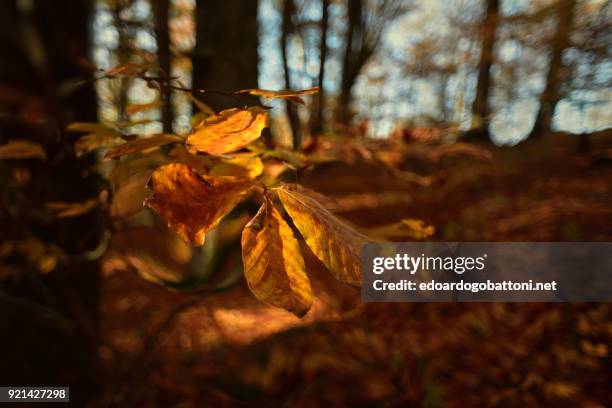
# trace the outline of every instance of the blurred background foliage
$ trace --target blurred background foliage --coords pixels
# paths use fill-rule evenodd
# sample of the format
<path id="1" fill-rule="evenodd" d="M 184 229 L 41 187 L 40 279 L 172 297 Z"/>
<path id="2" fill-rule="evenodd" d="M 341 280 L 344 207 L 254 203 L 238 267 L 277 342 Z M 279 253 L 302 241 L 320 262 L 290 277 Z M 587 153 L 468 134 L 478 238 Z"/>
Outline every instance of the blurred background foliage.
<path id="1" fill-rule="evenodd" d="M 612 318 L 608 304 L 362 304 L 359 293 L 336 282 L 312 254 L 302 246 L 316 298 L 312 310 L 302 319 L 256 301 L 242 278 L 239 234 L 257 206 L 243 203 L 207 239 L 203 249 L 188 246 L 142 205 L 146 182 L 154 168 L 182 154 L 164 147 L 107 162 L 93 149 L 157 133 L 187 134 L 203 117 L 202 107 L 187 92 L 153 85 L 139 75 L 112 75 L 136 70 L 179 81 L 183 88 L 211 91 L 194 94 L 215 110 L 260 103 L 271 107 L 272 125 L 266 136 L 264 179 L 296 181 L 330 196 L 338 213 L 367 233 L 397 240 L 422 239 L 500 241 L 610 241 L 612 234 L 611 141 L 612 113 L 612 3 L 600 0 L 313 0 L 7 0 L 0 2 L 0 350 L 0 385 L 70 385 L 73 401 L 82 406 L 450 406 L 610 406 Z M 243 89 L 301 89 L 320 86 L 319 94 L 304 97 L 305 104 L 222 94 Z M 401 218 L 417 219 L 435 227 L 421 237 L 385 228 Z"/>

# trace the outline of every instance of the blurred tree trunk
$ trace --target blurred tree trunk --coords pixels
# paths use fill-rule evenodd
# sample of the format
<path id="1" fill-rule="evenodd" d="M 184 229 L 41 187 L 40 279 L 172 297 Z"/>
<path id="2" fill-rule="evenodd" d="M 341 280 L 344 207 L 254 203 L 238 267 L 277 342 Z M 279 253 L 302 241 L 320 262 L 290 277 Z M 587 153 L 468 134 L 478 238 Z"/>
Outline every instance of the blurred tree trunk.
<path id="1" fill-rule="evenodd" d="M 336 119 L 339 123 L 348 124 L 350 120 L 350 107 L 353 87 L 358 76 L 364 64 L 371 54 L 371 51 L 366 45 L 364 36 L 365 32 L 363 20 L 363 0 L 348 0 L 347 5 L 348 13 L 347 30 L 345 38 L 345 45 L 340 93 L 338 103 L 336 114 Z"/>
<path id="2" fill-rule="evenodd" d="M 329 12 L 329 0 L 322 0 L 322 16 L 320 24 L 321 40 L 320 38 L 319 60 L 320 64 L 319 67 L 318 80 L 319 92 L 313 104 L 314 109 L 311 115 L 311 133 L 314 140 L 316 140 L 317 136 L 323 131 L 323 126 L 324 120 L 323 115 L 325 107 L 325 91 L 324 87 L 325 67 L 325 63 L 327 59 L 327 41 Z"/>
<path id="3" fill-rule="evenodd" d="M 537 137 L 550 133 L 553 119 L 556 106 L 562 97 L 560 91 L 563 81 L 563 70 L 562 57 L 563 51 L 569 47 L 570 43 L 570 37 L 575 15 L 576 0 L 561 0 L 557 5 L 557 27 L 553 38 L 551 56 L 546 77 L 546 85 L 540 97 L 540 105 L 530 137 Z"/>
<path id="4" fill-rule="evenodd" d="M 196 4 L 196 44 L 193 54 L 194 87 L 203 89 L 225 91 L 233 91 L 248 88 L 256 88 L 258 81 L 258 25 L 257 20 L 258 0 L 198 0 Z M 215 111 L 239 106 L 249 103 L 256 104 L 259 99 L 250 96 L 239 98 L 210 94 L 202 97 Z"/>
<path id="5" fill-rule="evenodd" d="M 92 159 L 76 158 L 73 148 L 74 138 L 65 132 L 65 125 L 73 121 L 96 121 L 96 101 L 93 82 L 81 83 L 93 75 L 95 69 L 87 61 L 92 2 L 84 0 L 65 0 L 28 2 L 5 0 L 0 3 L 0 36 L 3 46 L 0 50 L 0 89 L 10 89 L 15 98 L 0 99 L 1 110 L 12 114 L 0 117 L 0 142 L 13 138 L 25 138 L 40 143 L 47 152 L 48 160 L 39 162 L 21 161 L 0 164 L 2 239 L 21 240 L 36 239 L 59 247 L 70 255 L 49 274 L 41 276 L 24 262 L 19 266 L 26 278 L 2 288 L 1 316 L 2 348 L 13 352 L 4 359 L 0 383 L 17 385 L 62 384 L 71 386 L 71 402 L 82 407 L 95 393 L 99 379 L 98 349 L 99 297 L 99 266 L 96 261 L 71 256 L 84 253 L 99 246 L 104 226 L 104 214 L 98 209 L 78 217 L 53 220 L 40 215 L 45 202 L 54 201 L 80 202 L 97 196 L 102 187 L 101 181 L 90 169 Z M 26 169 L 31 176 L 27 188 L 17 189 L 8 175 L 12 166 Z M 6 200 L 6 191 L 13 191 L 12 199 Z"/>
<path id="6" fill-rule="evenodd" d="M 467 136 L 472 139 L 489 140 L 489 125 L 491 113 L 488 102 L 491 85 L 491 70 L 494 60 L 494 49 L 496 33 L 499 17 L 499 0 L 486 0 L 486 5 L 485 16 L 480 28 L 481 42 L 481 51 L 478 69 L 477 85 L 475 98 L 472 107 L 472 124 Z"/>
<path id="7" fill-rule="evenodd" d="M 292 20 L 295 10 L 295 6 L 293 0 L 283 0 L 282 21 L 281 46 L 283 68 L 284 74 L 285 88 L 290 89 L 292 88 L 290 76 L 290 70 L 288 62 L 289 36 L 294 30 L 294 26 Z M 288 101 L 285 102 L 287 116 L 292 133 L 293 143 L 293 147 L 295 150 L 299 150 L 301 146 L 301 126 L 296 105 Z"/>
<path id="8" fill-rule="evenodd" d="M 171 44 L 169 32 L 169 22 L 170 0 L 154 0 L 153 5 L 155 21 L 155 30 L 157 42 L 157 56 L 160 69 L 162 76 L 167 76 L 169 79 L 172 75 L 171 68 L 172 57 L 171 50 Z M 172 95 L 172 89 L 165 87 L 161 87 L 160 92 L 160 98 L 162 103 L 161 107 L 163 130 L 164 133 L 173 133 L 173 110 L 171 97 Z"/>

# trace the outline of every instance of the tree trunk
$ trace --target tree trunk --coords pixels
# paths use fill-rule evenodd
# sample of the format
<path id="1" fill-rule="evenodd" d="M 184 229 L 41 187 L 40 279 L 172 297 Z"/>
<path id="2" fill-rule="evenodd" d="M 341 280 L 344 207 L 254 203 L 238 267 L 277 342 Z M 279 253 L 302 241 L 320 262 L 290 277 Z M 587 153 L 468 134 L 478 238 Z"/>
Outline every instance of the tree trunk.
<path id="1" fill-rule="evenodd" d="M 294 30 L 292 19 L 295 9 L 293 0 L 283 0 L 282 22 L 281 45 L 282 58 L 285 86 L 286 89 L 291 89 L 290 70 L 288 63 L 289 36 Z M 301 126 L 296 105 L 286 100 L 286 111 L 293 138 L 293 147 L 295 150 L 299 150 L 301 146 Z"/>
<path id="2" fill-rule="evenodd" d="M 530 133 L 530 137 L 538 137 L 547 134 L 551 131 L 552 123 L 556 106 L 561 98 L 560 88 L 563 82 L 563 76 L 562 55 L 563 51 L 569 47 L 571 30 L 573 25 L 575 13 L 576 0 L 561 0 L 557 6 L 558 19 L 557 26 L 552 45 L 552 53 L 547 72 L 545 88 L 540 97 L 540 105 L 532 131 Z"/>
<path id="3" fill-rule="evenodd" d="M 499 0 L 486 0 L 486 4 L 485 17 L 480 28 L 481 38 L 481 51 L 478 69 L 477 85 L 475 98 L 472 107 L 472 124 L 468 136 L 474 139 L 489 140 L 489 125 L 491 113 L 488 103 L 489 93 L 491 86 L 491 70 L 494 60 L 494 49 L 496 32 L 499 16 Z"/>
<path id="4" fill-rule="evenodd" d="M 319 57 L 320 67 L 319 65 L 318 81 L 319 91 L 317 99 L 315 100 L 314 107 L 311 117 L 311 133 L 314 140 L 316 140 L 317 136 L 323 131 L 323 126 L 324 120 L 323 115 L 325 107 L 325 91 L 324 86 L 325 68 L 325 64 L 327 57 L 327 41 L 329 12 L 329 0 L 322 0 L 322 16 L 320 24 L 321 38 L 320 42 Z"/>
<path id="5" fill-rule="evenodd" d="M 45 148 L 49 159 L 35 163 L 26 161 L 0 164 L 0 189 L 10 188 L 13 183 L 6 175 L 10 167 L 26 168 L 31 177 L 27 189 L 16 189 L 18 202 L 0 198 L 1 238 L 14 240 L 35 239 L 58 246 L 68 254 L 67 261 L 59 263 L 51 273 L 41 276 L 24 262 L 18 265 L 25 278 L 4 287 L 0 293 L 0 327 L 2 348 L 13 351 L 6 355 L 0 375 L 0 383 L 17 385 L 62 384 L 71 386 L 71 402 L 84 407 L 95 393 L 99 382 L 98 340 L 99 306 L 99 264 L 95 261 L 79 261 L 70 254 L 82 253 L 96 247 L 101 238 L 105 215 L 98 208 L 78 217 L 62 219 L 49 219 L 38 215 L 44 202 L 55 201 L 79 202 L 96 196 L 102 188 L 102 182 L 90 169 L 93 160 L 75 157 L 73 149 L 74 137 L 65 132 L 65 124 L 74 121 L 96 121 L 96 101 L 92 82 L 76 86 L 92 76 L 95 70 L 87 64 L 89 31 L 93 2 L 82 0 L 39 1 L 30 3 L 7 0 L 0 2 L 0 36 L 4 46 L 0 50 L 0 72 L 2 87 L 10 87 L 19 98 L 0 100 L 1 109 L 16 113 L 0 118 L 0 138 L 26 138 L 39 143 Z"/>
<path id="6" fill-rule="evenodd" d="M 363 8 L 363 0 L 348 0 L 348 26 L 345 39 L 345 45 L 341 86 L 336 115 L 336 120 L 342 124 L 349 124 L 351 116 L 350 108 L 352 97 L 352 90 L 356 80 L 363 66 L 371 54 L 371 50 L 367 49 L 364 39 Z"/>
<path id="7" fill-rule="evenodd" d="M 154 0 L 153 3 L 155 22 L 155 29 L 158 49 L 157 52 L 158 62 L 162 77 L 167 77 L 168 79 L 172 76 L 171 69 L 172 56 L 168 22 L 169 22 L 170 0 Z M 173 133 L 173 110 L 171 97 L 173 92 L 170 88 L 162 86 L 160 90 L 161 107 L 163 130 L 164 133 Z"/>
<path id="8" fill-rule="evenodd" d="M 258 81 L 258 25 L 257 20 L 258 0 L 197 0 L 196 5 L 196 44 L 193 56 L 194 87 L 202 89 L 224 91 L 233 91 L 248 88 L 256 88 Z M 256 97 L 246 96 L 238 98 L 229 96 L 217 95 L 204 95 L 203 98 L 215 111 L 259 102 Z"/>

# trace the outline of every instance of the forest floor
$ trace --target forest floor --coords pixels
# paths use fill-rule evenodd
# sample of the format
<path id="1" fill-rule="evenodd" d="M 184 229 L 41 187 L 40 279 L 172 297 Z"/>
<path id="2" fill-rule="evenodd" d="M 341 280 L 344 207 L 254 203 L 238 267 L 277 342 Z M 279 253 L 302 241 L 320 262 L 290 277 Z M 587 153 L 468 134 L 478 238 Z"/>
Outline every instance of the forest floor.
<path id="1" fill-rule="evenodd" d="M 612 407 L 609 385 L 612 381 L 612 308 L 607 304 L 520 304 L 502 303 L 450 304 L 362 304 L 358 292 L 336 283 L 308 250 L 306 260 L 317 299 L 312 311 L 302 321 L 285 312 L 257 302 L 242 281 L 233 290 L 204 297 L 170 292 L 125 271 L 108 274 L 103 281 L 102 336 L 105 343 L 101 348 L 108 393 L 100 398 L 99 403 L 109 400 L 143 406 L 329 406 L 551 406 Z M 575 154 L 575 138 L 545 139 L 513 148 L 491 148 L 492 160 L 459 159 L 439 164 L 436 181 L 428 188 L 397 181 L 384 169 L 365 163 L 353 165 L 328 164 L 302 176 L 301 183 L 337 199 L 345 207 L 340 215 L 363 227 L 390 223 L 403 218 L 418 218 L 436 227 L 433 241 L 612 241 L 612 163 L 604 157 L 611 148 L 604 139 L 595 143 L 591 156 Z M 239 250 L 231 256 L 239 260 Z"/>

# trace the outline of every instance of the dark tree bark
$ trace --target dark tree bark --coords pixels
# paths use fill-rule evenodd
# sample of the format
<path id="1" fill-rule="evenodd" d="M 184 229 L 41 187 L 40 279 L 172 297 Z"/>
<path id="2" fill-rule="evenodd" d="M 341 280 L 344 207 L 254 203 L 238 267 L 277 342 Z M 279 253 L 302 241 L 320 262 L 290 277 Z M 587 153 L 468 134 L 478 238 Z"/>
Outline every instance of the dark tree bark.
<path id="1" fill-rule="evenodd" d="M 532 131 L 530 133 L 530 137 L 538 137 L 550 133 L 555 110 L 557 104 L 560 100 L 562 96 L 560 90 L 564 79 L 563 76 L 562 55 L 564 50 L 570 46 L 570 37 L 575 15 L 576 0 L 561 0 L 557 6 L 557 12 L 558 18 L 556 30 L 552 44 L 551 56 L 546 77 L 546 85 L 540 97 L 540 105 Z"/>
<path id="2" fill-rule="evenodd" d="M 0 36 L 4 45 L 0 49 L 0 87 L 10 90 L 15 97 L 0 100 L 1 110 L 13 113 L 0 118 L 0 138 L 26 138 L 41 144 L 47 152 L 48 160 L 33 163 L 25 161 L 0 164 L 0 207 L 1 239 L 21 240 L 34 238 L 59 247 L 68 254 L 68 260 L 59 264 L 49 275 L 39 276 L 23 261 L 18 268 L 29 276 L 10 287 L 2 287 L 0 303 L 1 349 L 13 351 L 3 361 L 0 383 L 21 384 L 63 384 L 72 386 L 71 402 L 83 406 L 95 394 L 100 372 L 98 364 L 99 280 L 99 264 L 73 254 L 81 254 L 99 245 L 104 225 L 104 214 L 98 209 L 81 216 L 68 219 L 52 219 L 40 216 L 44 202 L 55 201 L 79 202 L 96 196 L 102 188 L 102 182 L 90 169 L 91 159 L 75 157 L 73 149 L 74 137 L 65 132 L 65 124 L 74 121 L 96 121 L 96 102 L 93 84 L 77 85 L 92 76 L 94 69 L 88 62 L 88 44 L 92 7 L 92 1 L 78 0 L 39 1 L 30 3 L 8 0 L 0 2 Z M 23 166 L 29 171 L 30 181 L 26 189 L 16 189 L 8 174 L 12 166 Z M 5 192 L 13 190 L 13 199 L 6 200 Z"/>
<path id="3" fill-rule="evenodd" d="M 256 88 L 258 81 L 258 27 L 257 18 L 258 0 L 198 0 L 196 4 L 196 44 L 193 56 L 194 87 L 204 89 L 226 91 L 233 91 L 248 88 Z M 256 104 L 258 99 L 254 97 L 244 98 L 236 98 L 220 95 L 204 95 L 203 99 L 215 110 L 231 108 L 249 103 Z"/>
<path id="4" fill-rule="evenodd" d="M 499 16 L 499 0 L 486 0 L 486 5 L 485 16 L 480 28 L 481 40 L 481 51 L 478 72 L 476 92 L 475 98 L 472 105 L 472 125 L 470 130 L 467 135 L 473 139 L 489 140 L 489 125 L 491 112 L 488 103 L 491 86 L 491 70 L 494 60 L 494 49 L 496 32 Z"/>
<path id="5" fill-rule="evenodd" d="M 172 61 L 171 46 L 168 23 L 169 21 L 170 0 L 153 0 L 155 23 L 155 29 L 158 49 L 157 54 L 159 66 L 162 76 L 171 77 L 171 65 Z M 171 98 L 172 94 L 172 90 L 167 87 L 161 87 L 160 91 L 162 120 L 163 128 L 164 133 L 173 133 L 173 122 L 174 118 Z"/>
<path id="6" fill-rule="evenodd" d="M 290 89 L 292 88 L 290 76 L 290 69 L 288 63 L 289 36 L 295 29 L 292 19 L 295 11 L 295 8 L 293 0 L 283 0 L 282 22 L 281 45 L 282 60 L 284 73 L 285 88 Z M 293 103 L 286 101 L 286 111 L 293 138 L 293 147 L 295 150 L 299 150 L 301 146 L 301 127 L 300 120 L 298 115 L 297 108 Z"/>
<path id="7" fill-rule="evenodd" d="M 350 106 L 353 86 L 364 64 L 371 54 L 371 50 L 366 47 L 364 35 L 363 12 L 363 0 L 348 0 L 347 4 L 348 12 L 348 25 L 345 40 L 345 47 L 343 61 L 343 67 L 340 92 L 336 115 L 336 119 L 339 123 L 348 124 L 350 117 Z"/>
<path id="8" fill-rule="evenodd" d="M 311 133 L 314 140 L 316 140 L 317 136 L 322 132 L 324 121 L 323 115 L 325 107 L 325 91 L 324 87 L 325 67 L 325 63 L 327 59 L 327 38 L 328 30 L 329 8 L 329 0 L 322 0 L 322 16 L 320 24 L 321 40 L 320 39 L 319 60 L 320 64 L 319 66 L 318 81 L 319 91 L 317 99 L 315 100 L 314 107 L 311 117 Z"/>

